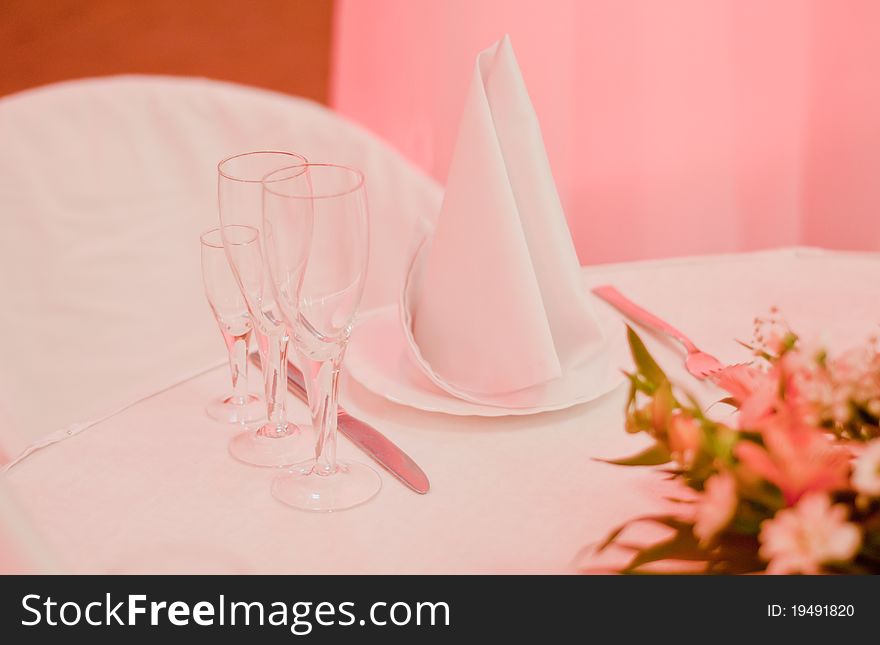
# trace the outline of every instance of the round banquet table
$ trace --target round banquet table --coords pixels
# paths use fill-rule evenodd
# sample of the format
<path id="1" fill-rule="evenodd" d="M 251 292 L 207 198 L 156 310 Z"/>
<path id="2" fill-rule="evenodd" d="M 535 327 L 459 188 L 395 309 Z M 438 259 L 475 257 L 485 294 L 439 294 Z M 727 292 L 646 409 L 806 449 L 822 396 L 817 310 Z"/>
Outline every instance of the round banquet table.
<path id="1" fill-rule="evenodd" d="M 30 518 L 64 566 L 72 572 L 162 571 L 167 572 L 311 573 L 570 572 L 599 569 L 622 561 L 620 553 L 594 559 L 589 548 L 617 525 L 634 516 L 660 510 L 670 484 L 650 469 L 611 466 L 596 458 L 623 456 L 639 450 L 647 439 L 623 432 L 625 387 L 593 402 L 562 411 L 529 416 L 494 418 L 458 417 L 421 411 L 394 404 L 345 377 L 343 403 L 350 412 L 375 426 L 412 456 L 431 478 L 431 493 L 420 497 L 377 467 L 384 483 L 379 495 L 364 506 L 334 514 L 310 514 L 285 507 L 268 494 L 272 470 L 247 467 L 230 459 L 225 446 L 234 430 L 215 424 L 204 413 L 204 402 L 224 389 L 228 378 L 226 367 L 207 372 L 156 394 L 64 440 L 37 450 L 10 468 L 5 477 Z M 610 282 L 640 304 L 686 331 L 698 345 L 728 363 L 746 359 L 746 351 L 734 341 L 750 339 L 753 318 L 776 306 L 797 332 L 840 350 L 876 332 L 880 311 L 880 255 L 797 248 L 741 254 L 585 267 L 584 288 Z M 721 398 L 719 391 L 686 375 L 678 347 L 642 330 L 641 335 L 666 370 L 705 402 Z M 370 461 L 341 436 L 340 455 Z M 289 407 L 293 420 L 306 421 L 306 408 L 291 397 Z"/>

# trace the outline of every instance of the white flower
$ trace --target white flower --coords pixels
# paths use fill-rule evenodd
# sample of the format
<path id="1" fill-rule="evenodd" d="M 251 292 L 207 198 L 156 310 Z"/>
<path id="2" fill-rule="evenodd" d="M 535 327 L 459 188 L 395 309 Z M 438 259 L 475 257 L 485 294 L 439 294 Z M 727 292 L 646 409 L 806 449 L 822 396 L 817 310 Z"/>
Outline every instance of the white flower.
<path id="1" fill-rule="evenodd" d="M 761 543 L 759 555 L 768 562 L 767 572 L 773 574 L 816 574 L 821 572 L 822 565 L 848 561 L 857 553 L 861 542 L 861 533 L 859 527 L 847 521 L 848 508 L 841 504 L 832 506 L 828 495 L 824 493 L 812 493 L 802 497 L 795 507 L 778 512 L 775 517 L 762 523 L 759 539 Z"/>
<path id="2" fill-rule="evenodd" d="M 854 488 L 860 493 L 870 496 L 880 496 L 880 438 L 870 442 L 855 463 L 852 476 L 852 483 Z"/>

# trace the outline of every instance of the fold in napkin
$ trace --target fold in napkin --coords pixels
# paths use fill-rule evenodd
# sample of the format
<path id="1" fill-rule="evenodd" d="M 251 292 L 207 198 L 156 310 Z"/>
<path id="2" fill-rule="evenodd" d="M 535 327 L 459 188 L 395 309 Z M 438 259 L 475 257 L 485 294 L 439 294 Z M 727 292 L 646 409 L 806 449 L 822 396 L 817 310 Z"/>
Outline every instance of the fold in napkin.
<path id="1" fill-rule="evenodd" d="M 537 120 L 508 37 L 504 39 L 479 54 L 464 108 L 437 227 L 416 263 L 421 265 L 404 300 L 411 328 L 409 336 L 424 367 L 437 382 L 474 393 L 497 394 L 528 388 L 563 376 L 569 365 L 588 360 L 603 346 L 603 338 L 581 284 L 579 265 L 548 162 Z"/>

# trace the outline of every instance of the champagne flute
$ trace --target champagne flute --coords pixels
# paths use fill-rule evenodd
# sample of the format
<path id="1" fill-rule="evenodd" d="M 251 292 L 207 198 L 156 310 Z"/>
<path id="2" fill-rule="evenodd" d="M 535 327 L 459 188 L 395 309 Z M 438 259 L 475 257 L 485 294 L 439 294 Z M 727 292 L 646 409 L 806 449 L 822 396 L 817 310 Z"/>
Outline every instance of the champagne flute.
<path id="1" fill-rule="evenodd" d="M 302 156 L 287 152 L 258 151 L 234 155 L 218 163 L 218 197 L 223 244 L 232 270 L 247 306 L 259 349 L 264 379 L 268 422 L 257 428 L 249 428 L 231 439 L 228 452 L 238 460 L 254 466 L 277 467 L 295 464 L 309 453 L 309 443 L 296 425 L 287 421 L 285 407 L 287 391 L 287 353 L 289 332 L 273 294 L 261 240 L 262 212 L 262 177 L 275 169 L 306 162 Z"/>
<path id="2" fill-rule="evenodd" d="M 211 418 L 226 424 L 246 424 L 259 420 L 262 414 L 260 398 L 248 391 L 248 367 L 247 358 L 248 346 L 252 333 L 252 326 L 246 304 L 228 262 L 219 227 L 205 232 L 200 236 L 203 285 L 207 299 L 224 340 L 228 352 L 232 386 L 231 394 L 215 399 L 208 404 L 206 411 Z"/>
<path id="3" fill-rule="evenodd" d="M 292 330 L 295 349 L 307 380 L 312 423 L 317 435 L 314 458 L 294 466 L 273 480 L 272 493 L 279 501 L 302 510 L 328 512 L 350 508 L 370 500 L 380 489 L 382 481 L 373 469 L 359 462 L 336 460 L 339 377 L 345 351 L 363 291 L 367 269 L 369 241 L 368 214 L 363 175 L 358 170 L 331 164 L 304 164 L 268 173 L 263 181 L 263 234 L 272 284 L 281 313 Z"/>

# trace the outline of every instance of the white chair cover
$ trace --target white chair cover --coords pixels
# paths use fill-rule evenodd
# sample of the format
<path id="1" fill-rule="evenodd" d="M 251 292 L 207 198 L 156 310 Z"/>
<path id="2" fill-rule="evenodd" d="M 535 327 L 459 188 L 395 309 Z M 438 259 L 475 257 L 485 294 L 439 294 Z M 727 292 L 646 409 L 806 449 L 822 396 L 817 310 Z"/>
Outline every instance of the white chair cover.
<path id="1" fill-rule="evenodd" d="M 258 149 L 293 150 L 312 160 L 350 164 L 365 171 L 372 216 L 371 265 L 363 307 L 396 302 L 402 275 L 416 243 L 430 227 L 442 197 L 439 186 L 370 134 L 312 102 L 252 88 L 201 79 L 127 76 L 66 82 L 0 99 L 0 209 L 4 226 L 0 239 L 0 408 L 0 451 L 10 459 L 35 442 L 49 442 L 88 426 L 89 422 L 223 361 L 226 354 L 201 290 L 199 232 L 218 224 L 216 201 L 216 162 L 229 154 Z"/>

